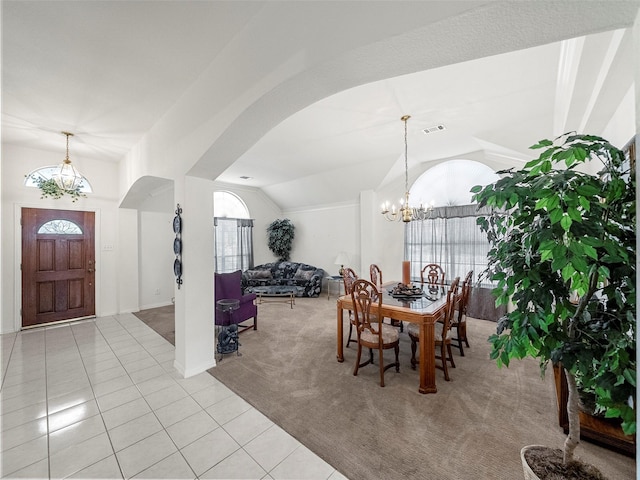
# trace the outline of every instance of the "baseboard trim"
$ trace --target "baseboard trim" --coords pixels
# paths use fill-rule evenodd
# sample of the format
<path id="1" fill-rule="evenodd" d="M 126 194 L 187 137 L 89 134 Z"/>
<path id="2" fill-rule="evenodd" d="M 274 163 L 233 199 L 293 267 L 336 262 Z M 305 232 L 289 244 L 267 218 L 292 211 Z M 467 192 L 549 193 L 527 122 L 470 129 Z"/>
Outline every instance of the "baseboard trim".
<path id="1" fill-rule="evenodd" d="M 149 309 L 156 308 L 173 305 L 174 304 L 170 301 L 166 301 L 168 302 L 162 302 L 154 304 L 145 305 L 141 305 L 138 310 L 145 310 Z"/>
<path id="2" fill-rule="evenodd" d="M 185 378 L 187 378 L 206 372 L 207 370 L 216 366 L 215 357 L 211 361 L 205 364 L 197 367 L 190 368 L 189 370 L 185 370 L 184 366 L 176 360 L 174 362 L 174 367 L 178 372 L 181 375 Z"/>

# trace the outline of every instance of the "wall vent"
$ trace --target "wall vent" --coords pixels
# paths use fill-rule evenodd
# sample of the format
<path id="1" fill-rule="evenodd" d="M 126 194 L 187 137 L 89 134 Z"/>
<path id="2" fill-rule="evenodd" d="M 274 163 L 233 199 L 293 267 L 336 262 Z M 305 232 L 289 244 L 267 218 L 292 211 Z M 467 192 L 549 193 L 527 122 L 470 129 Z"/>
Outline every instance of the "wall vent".
<path id="1" fill-rule="evenodd" d="M 422 131 L 426 134 L 428 134 L 436 132 L 445 130 L 446 128 L 443 124 L 439 124 L 425 129 Z"/>

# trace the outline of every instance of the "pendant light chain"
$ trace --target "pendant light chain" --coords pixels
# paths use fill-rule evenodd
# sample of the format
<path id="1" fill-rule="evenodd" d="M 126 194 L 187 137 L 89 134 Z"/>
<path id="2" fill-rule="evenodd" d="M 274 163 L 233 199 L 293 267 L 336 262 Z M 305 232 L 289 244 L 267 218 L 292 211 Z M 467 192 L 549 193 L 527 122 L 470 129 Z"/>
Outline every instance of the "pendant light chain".
<path id="1" fill-rule="evenodd" d="M 391 211 L 387 202 L 383 203 L 381 213 L 387 221 L 397 221 L 402 220 L 405 224 L 415 220 L 424 220 L 430 217 L 434 207 L 425 208 L 421 203 L 419 207 L 412 207 L 409 202 L 408 161 L 408 127 L 407 122 L 411 115 L 405 115 L 400 118 L 404 123 L 404 144 L 405 184 L 405 188 L 404 197 L 401 201 L 399 210 L 396 210 L 395 205 L 391 205 Z"/>
<path id="2" fill-rule="evenodd" d="M 69 158 L 69 137 L 74 135 L 74 134 L 69 132 L 63 131 L 62 133 L 66 135 L 66 157 L 64 162 L 67 163 L 71 163 L 71 162 Z"/>
<path id="3" fill-rule="evenodd" d="M 407 130 L 407 122 L 410 117 L 409 115 L 405 115 L 400 119 L 404 121 L 404 129 L 405 161 L 405 192 L 409 192 L 408 185 L 408 153 Z"/>

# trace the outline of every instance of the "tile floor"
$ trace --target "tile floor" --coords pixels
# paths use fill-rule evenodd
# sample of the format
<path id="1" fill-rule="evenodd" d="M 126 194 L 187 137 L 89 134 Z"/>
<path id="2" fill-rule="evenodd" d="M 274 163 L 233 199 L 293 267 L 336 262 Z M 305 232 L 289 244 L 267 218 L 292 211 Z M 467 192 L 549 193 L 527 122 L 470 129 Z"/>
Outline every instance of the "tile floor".
<path id="1" fill-rule="evenodd" d="M 131 313 L 1 335 L 0 444 L 0 470 L 2 478 L 92 478 L 111 479 L 134 478 L 208 479 L 346 479 L 341 474 L 206 372 L 187 379 L 181 378 L 173 368 L 174 347 Z"/>

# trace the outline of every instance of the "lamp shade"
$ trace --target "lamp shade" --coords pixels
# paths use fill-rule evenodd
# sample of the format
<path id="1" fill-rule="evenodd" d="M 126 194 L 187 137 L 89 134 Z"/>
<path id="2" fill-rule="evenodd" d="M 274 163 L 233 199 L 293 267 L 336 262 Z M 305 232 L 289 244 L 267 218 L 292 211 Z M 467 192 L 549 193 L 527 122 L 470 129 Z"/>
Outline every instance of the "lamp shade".
<path id="1" fill-rule="evenodd" d="M 349 258 L 345 251 L 341 251 L 337 256 L 334 263 L 338 265 L 342 266 L 349 263 Z"/>

